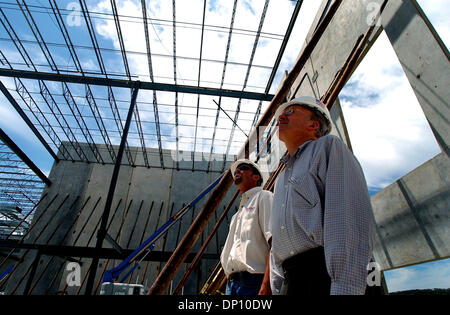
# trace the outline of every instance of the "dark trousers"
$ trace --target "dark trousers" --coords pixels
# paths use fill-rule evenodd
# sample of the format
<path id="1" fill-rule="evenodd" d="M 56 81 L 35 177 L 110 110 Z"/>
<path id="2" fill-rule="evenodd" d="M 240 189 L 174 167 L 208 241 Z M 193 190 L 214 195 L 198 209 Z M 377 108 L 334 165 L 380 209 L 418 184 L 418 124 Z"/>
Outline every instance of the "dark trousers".
<path id="1" fill-rule="evenodd" d="M 226 290 L 226 295 L 257 295 L 261 287 L 263 278 L 264 278 L 264 274 L 252 274 L 248 272 L 239 272 L 231 274 L 228 278 Z"/>
<path id="2" fill-rule="evenodd" d="M 301 295 L 305 296 L 330 295 L 331 281 L 326 266 L 324 247 L 318 247 L 299 254 L 286 260 L 282 263 L 283 271 L 284 269 L 285 280 L 282 287 L 282 294 L 289 295 Z M 365 295 L 382 295 L 382 287 L 371 287 L 367 286 Z"/>

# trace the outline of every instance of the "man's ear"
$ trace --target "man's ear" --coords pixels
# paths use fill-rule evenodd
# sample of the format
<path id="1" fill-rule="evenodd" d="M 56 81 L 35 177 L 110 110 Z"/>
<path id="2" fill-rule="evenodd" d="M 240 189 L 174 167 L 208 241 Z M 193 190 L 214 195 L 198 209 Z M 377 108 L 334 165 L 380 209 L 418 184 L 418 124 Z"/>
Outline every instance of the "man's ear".
<path id="1" fill-rule="evenodd" d="M 320 123 L 318 121 L 314 120 L 310 120 L 308 126 L 310 128 L 316 130 L 320 128 Z"/>
<path id="2" fill-rule="evenodd" d="M 257 181 L 261 178 L 261 176 L 256 174 L 252 174 L 253 178 Z"/>

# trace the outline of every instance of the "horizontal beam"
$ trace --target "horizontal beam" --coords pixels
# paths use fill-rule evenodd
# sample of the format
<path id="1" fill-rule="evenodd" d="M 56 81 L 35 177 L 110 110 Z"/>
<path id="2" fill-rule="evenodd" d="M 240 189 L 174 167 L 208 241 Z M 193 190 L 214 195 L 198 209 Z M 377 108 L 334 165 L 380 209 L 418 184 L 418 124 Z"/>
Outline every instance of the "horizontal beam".
<path id="1" fill-rule="evenodd" d="M 22 70 L 0 69 L 0 76 L 17 78 L 30 79 L 71 83 L 96 85 L 103 86 L 107 86 L 123 88 L 134 88 L 137 81 L 106 78 L 73 75 L 31 71 Z M 149 82 L 140 82 L 140 89 L 145 90 L 150 90 L 185 93 L 206 95 L 226 97 L 248 99 L 263 101 L 271 101 L 274 95 L 270 94 L 233 90 L 191 86 L 172 84 Z"/>
<path id="2" fill-rule="evenodd" d="M 97 249 L 94 247 L 68 246 L 52 245 L 34 244 L 20 243 L 16 241 L 8 240 L 0 240 L 0 249 L 19 249 L 36 250 L 40 251 L 41 255 L 68 257 L 99 258 L 97 259 L 111 259 L 124 260 L 135 250 L 123 249 L 122 253 L 118 253 L 114 248 L 105 248 Z M 166 262 L 170 257 L 173 252 L 161 251 L 151 251 L 144 259 L 144 261 L 155 261 Z M 219 259 L 219 254 L 205 254 L 202 258 L 215 260 Z M 194 259 L 196 253 L 190 253 L 184 262 L 189 263 Z"/>

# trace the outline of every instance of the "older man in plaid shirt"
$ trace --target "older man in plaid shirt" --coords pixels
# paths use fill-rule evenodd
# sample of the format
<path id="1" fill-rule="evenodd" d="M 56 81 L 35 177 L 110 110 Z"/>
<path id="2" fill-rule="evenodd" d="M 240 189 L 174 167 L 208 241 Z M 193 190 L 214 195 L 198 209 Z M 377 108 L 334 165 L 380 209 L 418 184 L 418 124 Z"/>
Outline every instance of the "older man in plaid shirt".
<path id="1" fill-rule="evenodd" d="M 332 127 L 329 111 L 321 101 L 309 97 L 299 97 L 280 106 L 275 114 L 278 119 L 279 139 L 285 143 L 289 154 L 282 158 L 285 168 L 276 181 L 271 222 L 272 244 L 270 257 L 260 294 L 314 295 L 357 294 L 364 294 L 366 290 L 367 267 L 370 261 L 374 234 L 374 219 L 366 182 L 361 168 L 357 160 L 340 139 L 328 134 Z"/>

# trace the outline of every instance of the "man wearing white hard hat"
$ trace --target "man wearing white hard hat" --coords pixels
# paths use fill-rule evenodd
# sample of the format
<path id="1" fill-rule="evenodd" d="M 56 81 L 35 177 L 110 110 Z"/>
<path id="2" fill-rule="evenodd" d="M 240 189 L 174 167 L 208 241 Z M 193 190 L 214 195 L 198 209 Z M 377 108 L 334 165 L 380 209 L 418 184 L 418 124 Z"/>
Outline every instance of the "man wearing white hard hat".
<path id="1" fill-rule="evenodd" d="M 288 153 L 280 161 L 286 165 L 276 182 L 271 220 L 272 245 L 270 259 L 261 292 L 266 292 L 270 289 L 273 294 L 304 295 L 366 294 L 367 267 L 371 257 L 374 232 L 374 219 L 366 182 L 360 165 L 354 156 L 340 139 L 329 134 L 332 129 L 332 123 L 329 111 L 322 102 L 311 97 L 299 97 L 279 106 L 275 116 L 278 121 L 278 138 L 285 143 Z"/>
<path id="2" fill-rule="evenodd" d="M 239 190 L 242 196 L 238 210 L 231 220 L 229 233 L 221 255 L 221 263 L 227 278 L 226 295 L 255 295 L 259 292 L 264 275 L 270 247 L 269 242 L 271 236 L 269 228 L 270 215 L 273 197 L 272 192 L 261 189 L 263 182 L 263 176 L 258 165 L 247 159 L 242 159 L 234 162 L 231 166 L 231 170 L 235 185 Z"/>

